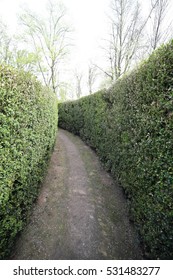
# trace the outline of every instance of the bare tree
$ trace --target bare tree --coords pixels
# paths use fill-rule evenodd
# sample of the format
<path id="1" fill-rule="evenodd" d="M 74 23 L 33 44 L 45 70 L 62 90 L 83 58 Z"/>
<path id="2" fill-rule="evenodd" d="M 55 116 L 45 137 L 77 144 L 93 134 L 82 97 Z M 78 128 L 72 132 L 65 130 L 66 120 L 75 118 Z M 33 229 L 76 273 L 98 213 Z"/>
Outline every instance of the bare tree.
<path id="1" fill-rule="evenodd" d="M 20 22 L 24 25 L 25 29 L 25 41 L 32 44 L 32 51 L 38 56 L 37 62 L 38 68 L 44 82 L 46 86 L 51 87 L 54 92 L 57 92 L 58 84 L 58 74 L 60 63 L 62 62 L 68 51 L 67 36 L 70 30 L 68 26 L 64 23 L 64 19 L 66 12 L 65 8 L 61 5 L 57 4 L 53 4 L 50 0 L 47 7 L 47 18 L 40 17 L 29 10 L 25 10 L 23 14 L 20 17 Z"/>
<path id="2" fill-rule="evenodd" d="M 110 68 L 106 70 L 99 66 L 97 66 L 112 82 L 116 80 L 129 70 L 141 57 L 141 54 L 143 54 L 147 47 L 147 45 L 143 38 L 146 31 L 145 29 L 148 22 L 156 5 L 159 0 L 155 0 L 147 16 L 143 19 L 141 13 L 141 6 L 138 0 L 111 0 L 111 15 L 109 16 L 110 24 L 110 30 L 109 39 L 106 40 L 106 46 L 103 48 L 106 53 L 107 60 Z"/>
<path id="3" fill-rule="evenodd" d="M 7 64 L 11 64 L 13 59 L 12 50 L 12 39 L 8 34 L 7 30 L 7 25 L 5 25 L 1 20 L 0 22 L 0 60 L 1 64 L 3 62 Z"/>
<path id="4" fill-rule="evenodd" d="M 151 15 L 149 23 L 151 26 L 151 31 L 149 35 L 149 46 L 150 52 L 156 49 L 160 44 L 164 42 L 169 38 L 170 38 L 171 23 L 170 23 L 166 26 L 164 26 L 164 21 L 170 5 L 170 0 L 151 0 L 151 8 L 153 8 L 153 11 Z"/>
<path id="5" fill-rule="evenodd" d="M 107 49 L 109 60 L 110 70 L 109 74 L 112 80 L 116 80 L 130 68 L 132 60 L 133 60 L 136 53 L 140 45 L 140 40 L 142 35 L 143 27 L 143 21 L 141 21 L 140 6 L 138 1 L 126 0 L 112 0 L 111 5 L 111 17 L 110 15 L 111 30 L 109 42 L 109 46 Z"/>
<path id="6" fill-rule="evenodd" d="M 97 74 L 97 67 L 95 65 L 91 64 L 90 64 L 88 68 L 88 82 L 87 82 L 89 90 L 89 92 L 91 95 L 93 91 L 93 87 L 96 80 Z"/>
<path id="7" fill-rule="evenodd" d="M 81 86 L 83 75 L 83 73 L 78 70 L 75 70 L 75 73 L 74 73 L 76 81 L 76 95 L 78 99 L 82 96 L 82 90 Z"/>

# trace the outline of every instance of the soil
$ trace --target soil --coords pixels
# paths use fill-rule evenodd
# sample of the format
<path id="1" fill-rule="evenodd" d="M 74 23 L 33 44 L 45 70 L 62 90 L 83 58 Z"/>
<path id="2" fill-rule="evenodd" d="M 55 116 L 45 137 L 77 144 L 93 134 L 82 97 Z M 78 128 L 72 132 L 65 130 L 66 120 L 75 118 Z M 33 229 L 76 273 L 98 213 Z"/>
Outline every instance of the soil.
<path id="1" fill-rule="evenodd" d="M 59 129 L 56 144 L 49 165 L 46 177 L 41 187 L 39 197 L 33 208 L 33 212 L 29 222 L 21 234 L 15 245 L 14 249 L 11 255 L 11 259 L 22 260 L 75 260 L 79 259 L 83 260 L 112 259 L 120 260 L 127 259 L 143 259 L 138 236 L 134 227 L 129 218 L 128 204 L 121 189 L 112 178 L 103 168 L 96 154 L 77 137 L 66 131 Z"/>

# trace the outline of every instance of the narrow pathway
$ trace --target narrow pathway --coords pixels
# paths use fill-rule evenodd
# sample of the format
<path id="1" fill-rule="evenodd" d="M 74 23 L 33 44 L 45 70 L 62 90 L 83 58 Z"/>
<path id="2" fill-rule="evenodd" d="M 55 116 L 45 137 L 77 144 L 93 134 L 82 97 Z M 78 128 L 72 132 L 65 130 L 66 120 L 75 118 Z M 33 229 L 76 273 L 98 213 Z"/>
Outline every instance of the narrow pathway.
<path id="1" fill-rule="evenodd" d="M 94 152 L 77 137 L 68 132 L 63 130 L 59 130 L 54 152 L 51 158 L 47 175 L 41 187 L 40 194 L 33 210 L 33 214 L 27 226 L 16 243 L 10 259 L 121 259 L 142 259 L 142 256 L 137 235 L 133 226 L 129 221 L 127 204 L 122 191 L 115 183 L 109 174 L 103 170 L 97 157 Z"/>

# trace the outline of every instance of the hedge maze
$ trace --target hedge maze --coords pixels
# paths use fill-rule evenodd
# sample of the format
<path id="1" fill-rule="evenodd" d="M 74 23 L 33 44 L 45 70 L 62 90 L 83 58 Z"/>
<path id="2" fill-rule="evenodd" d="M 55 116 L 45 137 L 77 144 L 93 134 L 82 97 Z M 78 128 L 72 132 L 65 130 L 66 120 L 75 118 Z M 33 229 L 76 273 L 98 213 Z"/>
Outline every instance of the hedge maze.
<path id="1" fill-rule="evenodd" d="M 123 187 L 127 196 L 130 201 L 130 206 L 131 215 L 140 233 L 141 239 L 144 246 L 145 254 L 147 258 L 161 259 L 173 259 L 173 143 L 173 40 L 170 43 L 160 48 L 156 51 L 145 61 L 141 63 L 137 69 L 117 81 L 110 89 L 101 91 L 94 94 L 75 101 L 63 103 L 59 105 L 59 126 L 72 132 L 78 135 L 92 147 L 97 153 L 107 168 L 120 183 Z"/>

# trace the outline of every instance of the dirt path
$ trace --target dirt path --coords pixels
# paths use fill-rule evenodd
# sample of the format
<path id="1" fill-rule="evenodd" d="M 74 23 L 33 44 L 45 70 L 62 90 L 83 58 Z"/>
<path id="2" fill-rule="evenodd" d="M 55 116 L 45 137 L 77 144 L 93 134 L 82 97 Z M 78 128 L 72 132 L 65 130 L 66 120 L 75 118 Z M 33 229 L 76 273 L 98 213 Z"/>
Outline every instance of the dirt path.
<path id="1" fill-rule="evenodd" d="M 103 170 L 94 152 L 88 147 L 77 137 L 66 131 L 59 130 L 54 152 L 51 159 L 47 175 L 42 185 L 38 200 L 34 207 L 32 218 L 17 242 L 11 257 L 11 259 L 141 259 L 142 256 L 137 236 L 132 224 L 129 221 L 127 204 L 120 188 L 114 182 L 108 173 Z"/>

